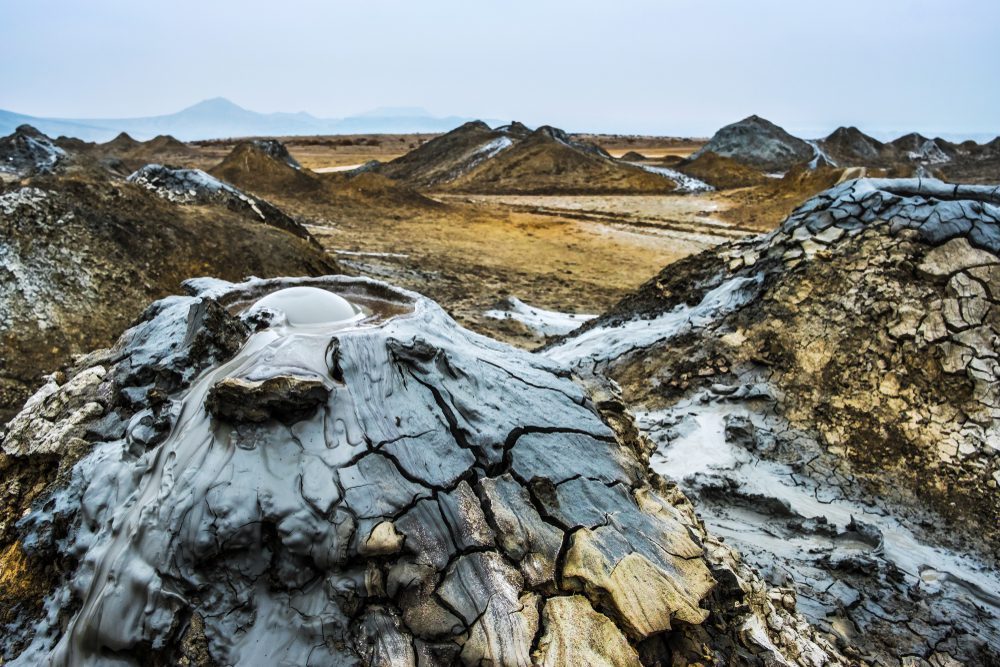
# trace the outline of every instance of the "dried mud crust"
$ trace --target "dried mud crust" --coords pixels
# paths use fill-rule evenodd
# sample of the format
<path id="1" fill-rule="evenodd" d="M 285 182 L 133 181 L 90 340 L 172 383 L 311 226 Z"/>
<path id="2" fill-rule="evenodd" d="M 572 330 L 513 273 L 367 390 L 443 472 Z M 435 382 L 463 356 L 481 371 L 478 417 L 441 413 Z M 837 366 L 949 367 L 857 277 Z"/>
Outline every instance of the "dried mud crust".
<path id="1" fill-rule="evenodd" d="M 737 276 L 760 276 L 760 294 L 746 306 L 699 331 L 655 349 L 641 350 L 617 363 L 611 374 L 623 383 L 629 397 L 657 402 L 709 384 L 741 364 L 761 367 L 782 393 L 782 409 L 795 426 L 817 430 L 832 455 L 848 460 L 858 477 L 887 498 L 905 492 L 913 503 L 926 504 L 946 519 L 956 541 L 967 535 L 975 545 L 998 546 L 1000 401 L 998 390 L 997 336 L 1000 331 L 1000 190 L 981 186 L 949 186 L 934 180 L 854 180 L 809 200 L 772 234 L 724 246 L 673 265 L 602 318 L 588 323 L 582 330 L 658 315 L 679 303 L 696 303 L 713 287 Z"/>
<path id="2" fill-rule="evenodd" d="M 765 665 L 777 660 L 802 665 L 849 664 L 795 612 L 794 595 L 766 587 L 733 551 L 707 533 L 684 496 L 645 468 L 650 448 L 615 394 L 600 384 L 585 390 L 549 361 L 459 329 L 435 304 L 415 295 L 363 280 L 324 279 L 308 282 L 196 283 L 197 295 L 160 302 L 112 351 L 94 356 L 26 406 L 17 423 L 39 423 L 6 436 L 3 450 L 27 466 L 56 458 L 69 471 L 35 497 L 32 512 L 2 536 L 0 595 L 23 596 L 53 613 L 34 633 L 36 617 L 22 619 L 3 642 L 4 657 L 22 665 L 51 653 L 56 663 L 96 657 L 112 647 L 118 660 L 143 664 L 275 661 L 359 664 L 674 664 Z M 327 335 L 277 334 L 258 318 L 244 322 L 220 306 L 292 284 L 395 294 L 413 313 Z M 317 406 L 315 395 L 290 422 L 246 422 L 234 411 L 215 421 L 202 411 L 210 388 L 232 377 L 288 377 L 310 370 L 322 377 L 328 399 Z M 52 563 L 56 576 L 26 577 L 32 592 L 22 594 L 9 583 L 41 561 Z M 3 507 L 27 500 L 7 488 Z M 90 441 L 82 457 L 66 448 Z M 41 448 L 32 432 L 50 435 Z M 111 627 L 100 618 L 130 619 Z"/>
<path id="3" fill-rule="evenodd" d="M 703 312 L 701 318 L 655 342 L 640 342 L 615 359 L 580 364 L 580 370 L 604 373 L 619 382 L 630 405 L 646 408 L 668 451 L 682 437 L 669 429 L 692 422 L 687 414 L 724 415 L 724 432 L 701 431 L 703 448 L 734 442 L 739 456 L 774 464 L 768 473 L 725 463 L 684 485 L 706 513 L 746 534 L 755 564 L 773 563 L 772 583 L 794 575 L 795 586 L 820 607 L 845 648 L 875 664 L 994 664 L 1000 651 L 994 631 L 998 506 L 997 322 L 1000 267 L 1000 189 L 915 180 L 853 180 L 810 200 L 772 234 L 724 246 L 673 265 L 606 314 L 543 352 L 557 354 L 585 336 L 660 321 L 674 313 Z M 865 506 L 889 527 L 899 525 L 930 560 L 898 564 L 883 552 L 880 531 L 852 521 L 834 525 L 825 516 Z M 751 286 L 735 309 L 702 312 L 711 295 L 731 284 Z M 776 480 L 790 477 L 789 487 L 813 501 L 843 503 L 835 509 L 788 504 L 786 491 L 761 488 L 759 479 Z M 954 589 L 935 585 L 935 567 L 957 575 Z M 746 529 L 761 521 L 761 534 L 792 544 L 779 546 Z M 843 544 L 870 542 L 853 556 Z M 952 549 L 937 562 L 931 553 L 938 546 Z"/>

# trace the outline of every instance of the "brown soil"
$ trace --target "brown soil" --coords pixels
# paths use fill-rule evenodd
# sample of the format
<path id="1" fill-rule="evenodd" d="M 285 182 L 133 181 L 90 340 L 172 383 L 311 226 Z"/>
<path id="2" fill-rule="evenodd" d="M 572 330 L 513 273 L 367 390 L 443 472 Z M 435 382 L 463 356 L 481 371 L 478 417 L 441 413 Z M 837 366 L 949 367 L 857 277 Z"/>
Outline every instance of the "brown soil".
<path id="1" fill-rule="evenodd" d="M 722 195 L 732 206 L 722 213 L 722 217 L 741 226 L 762 231 L 769 231 L 782 221 L 797 207 L 816 194 L 836 184 L 844 174 L 844 170 L 827 167 L 821 167 L 813 171 L 801 166 L 792 169 L 781 178 L 769 178 L 761 185 L 733 190 Z"/>
<path id="2" fill-rule="evenodd" d="M 760 171 L 744 165 L 736 161 L 712 152 L 707 152 L 692 160 L 682 162 L 675 167 L 686 174 L 699 179 L 718 189 L 728 189 L 762 185 L 768 182 L 768 177 Z"/>
<path id="3" fill-rule="evenodd" d="M 288 164 L 265 153 L 262 149 L 250 142 L 244 142 L 237 145 L 233 150 L 221 163 L 209 170 L 212 175 L 245 191 L 262 195 L 269 195 L 277 192 L 284 193 L 305 193 L 316 192 L 323 189 L 323 184 L 319 177 L 306 170 L 298 170 Z"/>
<path id="4" fill-rule="evenodd" d="M 639 227 L 629 232 L 563 215 L 548 215 L 512 210 L 495 203 L 430 202 L 422 197 L 417 201 L 401 199 L 389 206 L 383 197 L 376 197 L 377 207 L 363 190 L 354 200 L 342 195 L 334 202 L 319 199 L 277 200 L 288 210 L 294 208 L 302 220 L 311 219 L 310 231 L 345 267 L 422 293 L 441 303 L 461 323 L 483 333 L 531 348 L 541 340 L 523 327 L 484 317 L 483 312 L 498 305 L 504 296 L 512 295 L 541 308 L 572 312 L 599 313 L 664 265 L 697 249 L 677 242 L 676 238 L 656 236 Z M 369 174 L 362 180 L 379 183 L 380 176 Z"/>

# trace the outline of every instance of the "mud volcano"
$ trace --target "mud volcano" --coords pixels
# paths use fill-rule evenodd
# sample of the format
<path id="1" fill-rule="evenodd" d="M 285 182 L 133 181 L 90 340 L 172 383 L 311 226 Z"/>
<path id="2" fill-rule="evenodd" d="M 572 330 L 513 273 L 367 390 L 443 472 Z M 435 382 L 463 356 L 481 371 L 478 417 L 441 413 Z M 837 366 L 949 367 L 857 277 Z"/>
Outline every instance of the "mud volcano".
<path id="1" fill-rule="evenodd" d="M 61 456 L 60 472 L 19 523 L 4 568 L 22 557 L 20 577 L 40 592 L 35 621 L 12 623 L 2 649 L 14 664 L 459 664 L 640 664 L 715 648 L 736 654 L 747 650 L 814 656 L 807 664 L 839 664 L 835 652 L 777 595 L 773 597 L 729 549 L 706 534 L 681 493 L 646 471 L 649 447 L 611 394 L 598 403 L 559 366 L 461 329 L 435 304 L 417 295 L 356 278 L 227 282 L 204 280 L 188 283 L 193 295 L 158 301 L 114 349 L 93 354 L 62 387 L 52 382 L 29 402 L 3 441 L 4 454 L 29 463 L 41 456 Z M 781 637 L 760 622 L 766 616 L 783 619 Z M 709 601 L 719 613 L 708 625 Z"/>

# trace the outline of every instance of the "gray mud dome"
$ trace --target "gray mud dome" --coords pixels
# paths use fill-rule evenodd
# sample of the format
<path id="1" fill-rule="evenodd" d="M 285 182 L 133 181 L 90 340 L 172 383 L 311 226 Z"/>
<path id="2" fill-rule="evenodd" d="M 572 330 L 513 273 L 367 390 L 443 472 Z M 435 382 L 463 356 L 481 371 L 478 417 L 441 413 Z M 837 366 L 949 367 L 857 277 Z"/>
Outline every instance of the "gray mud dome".
<path id="1" fill-rule="evenodd" d="M 2 443 L 4 454 L 22 465 L 21 485 L 3 487 L 3 507 L 23 508 L 23 518 L 0 523 L 0 601 L 17 600 L 4 615 L 3 655 L 15 665 L 243 664 L 489 665 L 788 664 L 813 666 L 849 664 L 797 613 L 790 589 L 768 589 L 731 549 L 707 533 L 678 489 L 647 470 L 650 443 L 641 437 L 619 400 L 605 388 L 583 389 L 562 366 L 461 329 L 435 304 L 414 294 L 360 279 L 329 278 L 228 283 L 206 280 L 188 283 L 194 295 L 158 301 L 113 349 L 90 354 L 61 384 L 54 379 L 26 405 Z M 347 299 L 361 313 L 299 320 L 281 313 L 280 289 L 293 286 L 321 287 Z"/>

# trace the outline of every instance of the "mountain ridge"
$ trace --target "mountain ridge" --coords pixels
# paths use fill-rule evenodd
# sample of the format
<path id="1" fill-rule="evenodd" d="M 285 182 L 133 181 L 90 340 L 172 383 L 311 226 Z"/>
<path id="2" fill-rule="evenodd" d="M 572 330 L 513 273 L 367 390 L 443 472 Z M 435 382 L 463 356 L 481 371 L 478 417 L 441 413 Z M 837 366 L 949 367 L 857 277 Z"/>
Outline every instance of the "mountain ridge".
<path id="1" fill-rule="evenodd" d="M 321 118 L 303 111 L 262 113 L 247 109 L 223 97 L 205 99 L 174 113 L 131 118 L 59 118 L 32 116 L 0 108 L 0 135 L 9 134 L 21 125 L 28 124 L 51 136 L 65 135 L 88 141 L 107 142 L 124 131 L 139 140 L 151 139 L 158 135 L 169 134 L 185 141 L 230 137 L 310 135 L 318 134 L 444 132 L 472 119 L 457 116 L 437 117 L 418 107 L 382 107 L 341 118 Z"/>

